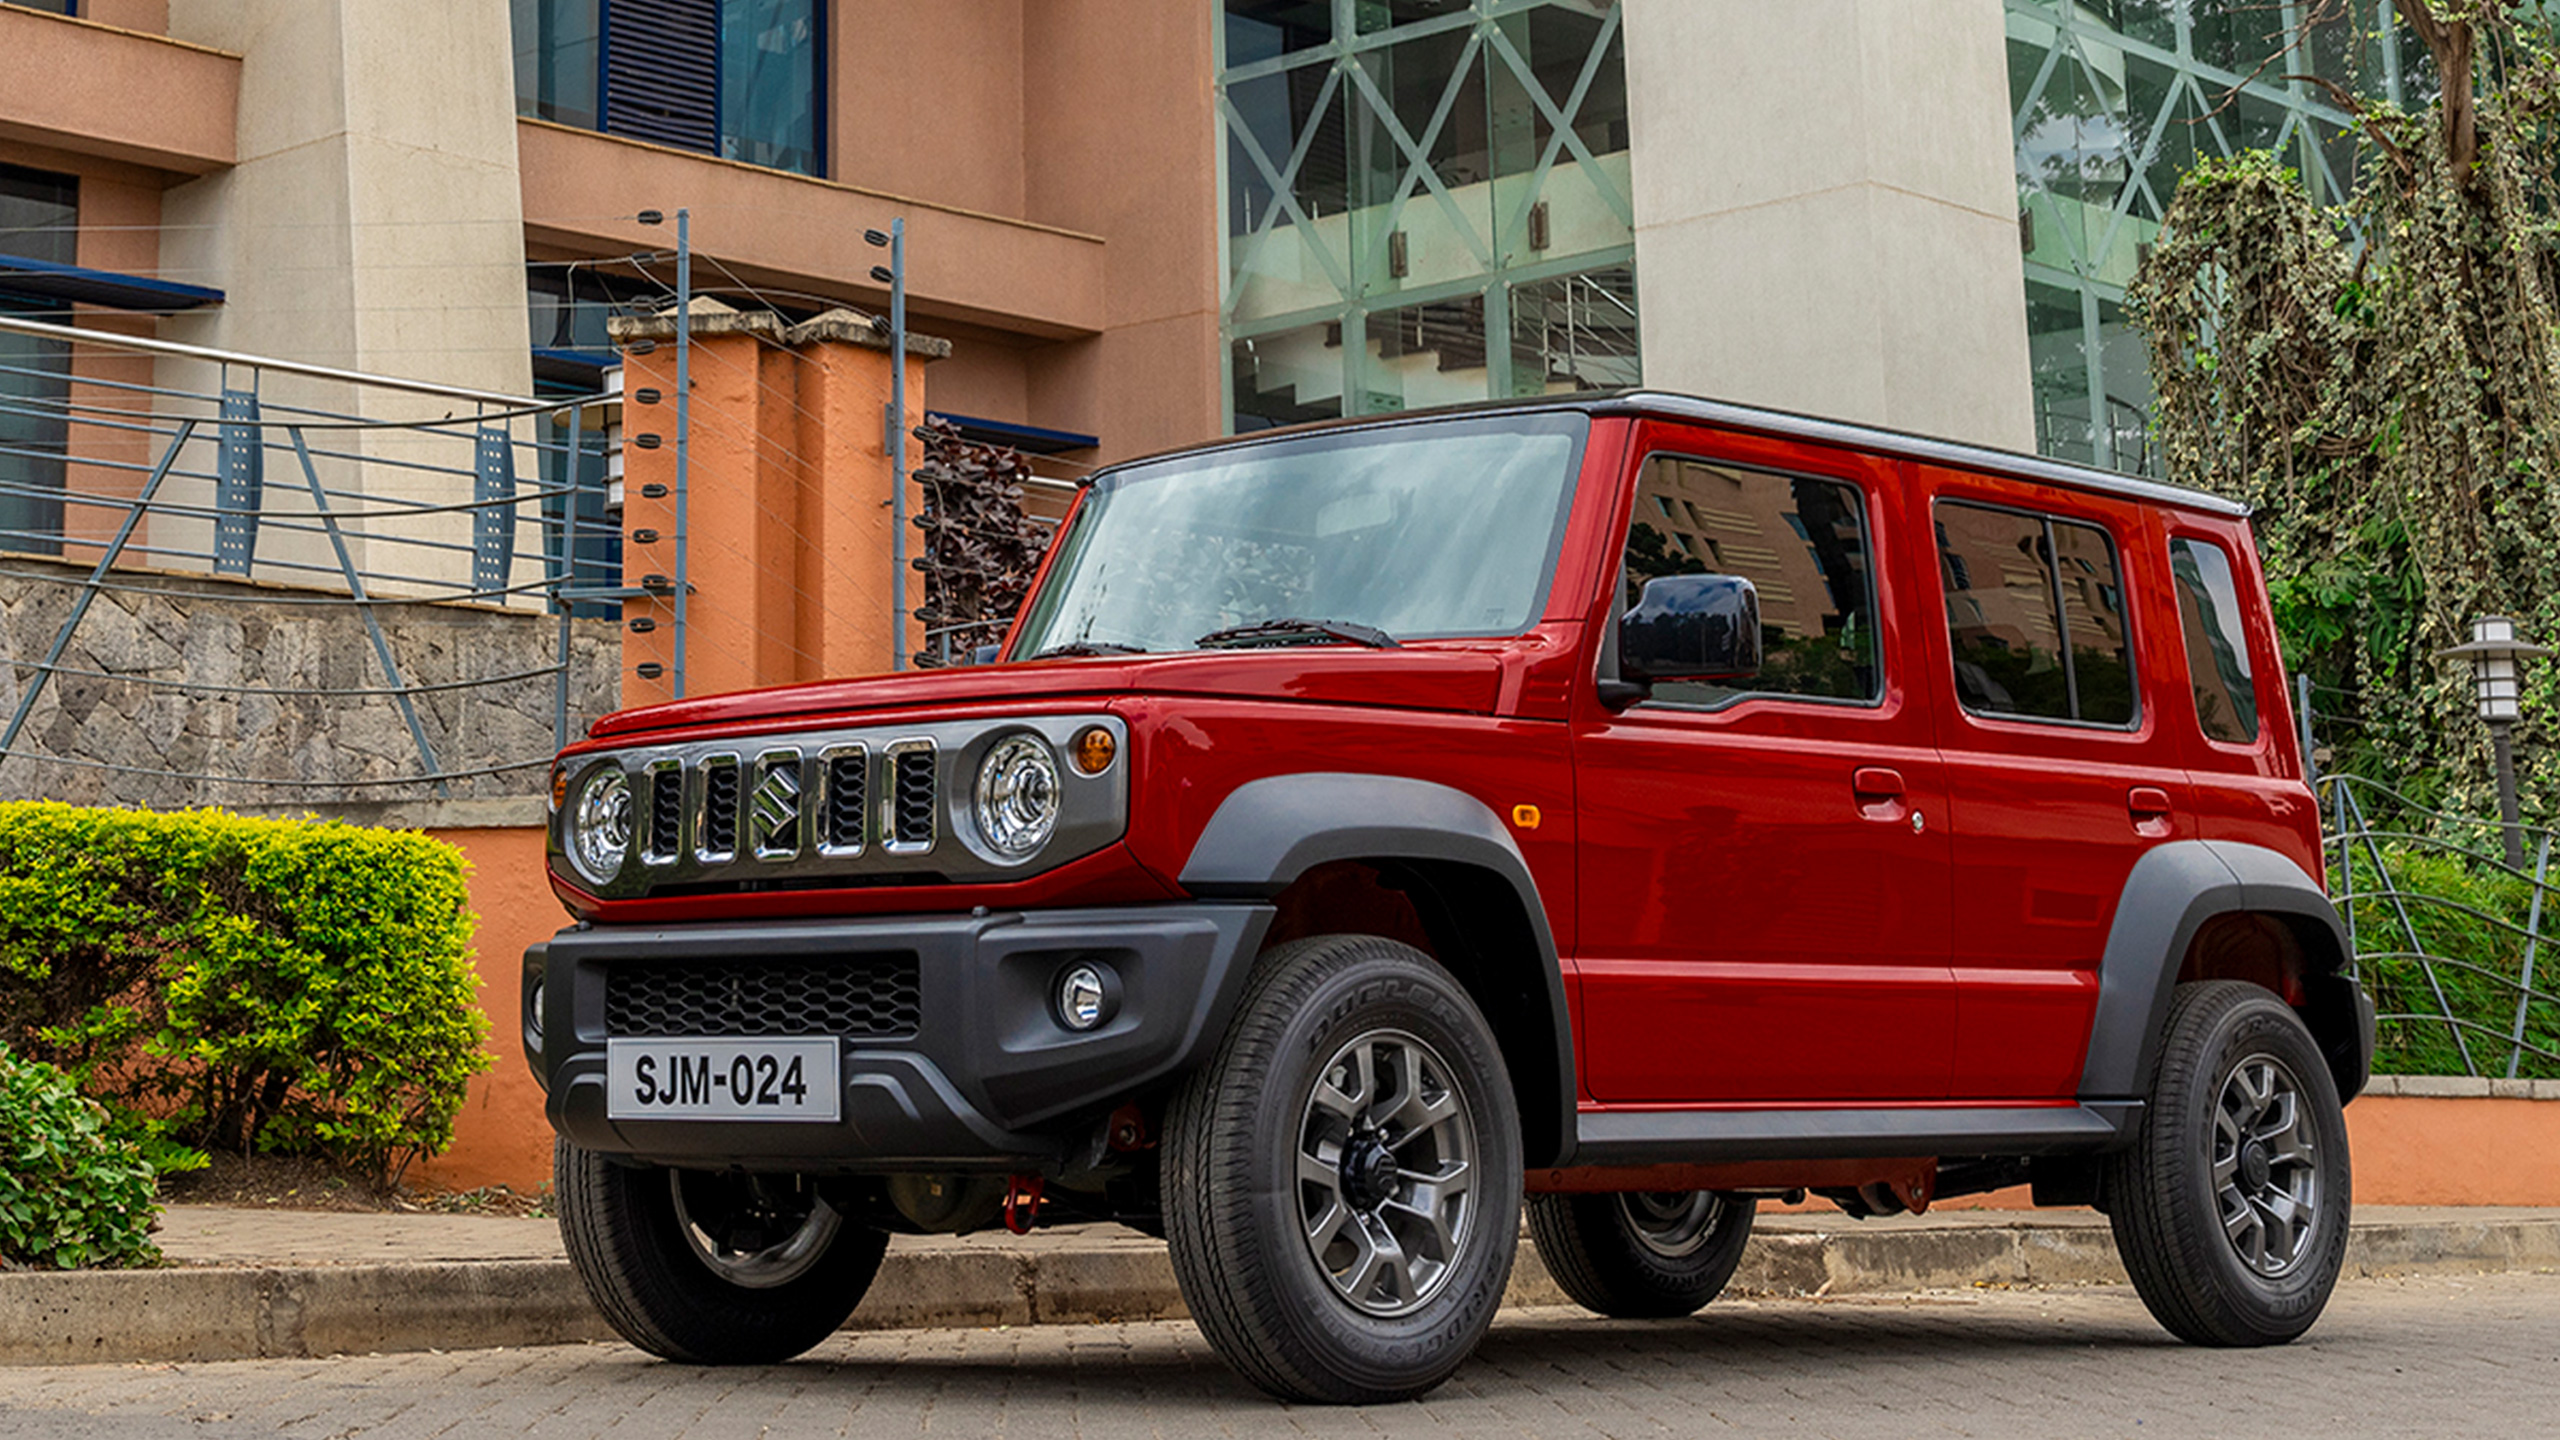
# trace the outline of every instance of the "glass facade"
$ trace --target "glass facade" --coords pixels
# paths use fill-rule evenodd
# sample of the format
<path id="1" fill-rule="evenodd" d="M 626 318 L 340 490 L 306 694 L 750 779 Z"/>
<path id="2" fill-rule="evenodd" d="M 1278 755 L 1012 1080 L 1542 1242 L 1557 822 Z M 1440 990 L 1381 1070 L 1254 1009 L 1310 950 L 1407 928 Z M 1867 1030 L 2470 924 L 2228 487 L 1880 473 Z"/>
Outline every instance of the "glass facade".
<path id="1" fill-rule="evenodd" d="M 0 550 L 59 554 L 67 455 L 70 347 L 51 338 L 0 332 Z M 77 263 L 77 180 L 71 176 L 0 165 L 0 254 L 58 264 Z M 20 302 L 0 292 L 0 313 L 64 322 L 71 318 L 50 303 Z"/>
<path id="2" fill-rule="evenodd" d="M 1640 382 L 1623 36 L 1616 0 L 1223 0 L 1217 94 L 1221 142 L 1223 297 L 1231 429 L 1242 431 L 1305 420 Z"/>
<path id="3" fill-rule="evenodd" d="M 824 174 L 823 8 L 818 0 L 511 0 L 518 113 L 716 154 L 751 164 L 809 175 Z"/>
<path id="4" fill-rule="evenodd" d="M 2147 434 L 2151 398 L 2143 340 L 2123 314 L 2124 290 L 2173 197 L 2179 176 L 2201 159 L 2259 147 L 2280 150 L 2323 204 L 2341 201 L 2354 184 L 2355 150 L 2344 114 L 2306 72 L 2358 93 L 2398 100 L 2417 79 L 2403 76 L 2403 58 L 2424 52 L 2396 34 L 2391 0 L 2350 0 L 2342 8 L 2295 0 L 2006 0 L 2006 26 L 2038 445 L 2048 455 L 2139 473 L 2160 468 Z M 2285 52 L 2315 11 L 2321 16 L 2302 51 Z"/>

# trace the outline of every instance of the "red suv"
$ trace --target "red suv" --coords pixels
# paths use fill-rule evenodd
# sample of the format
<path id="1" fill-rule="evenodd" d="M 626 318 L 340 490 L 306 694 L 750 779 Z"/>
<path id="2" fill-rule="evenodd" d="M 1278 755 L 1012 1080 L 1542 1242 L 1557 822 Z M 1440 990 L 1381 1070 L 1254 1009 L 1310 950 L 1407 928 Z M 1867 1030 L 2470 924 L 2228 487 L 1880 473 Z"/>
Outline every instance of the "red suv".
<path id="1" fill-rule="evenodd" d="M 552 882 L 579 922 L 525 957 L 524 1041 L 559 1135 L 557 1188 L 570 1252 L 602 1310 L 638 1346 L 695 1363 L 772 1361 L 809 1348 L 848 1318 L 892 1234 L 1104 1218 L 1168 1237 L 1183 1296 L 1211 1342 L 1252 1381 L 1286 1398 L 1356 1402 L 1420 1394 L 1460 1365 L 1494 1317 L 1522 1219 L 1563 1287 L 1611 1316 L 1685 1315 L 1725 1284 L 1761 1198 L 1821 1195 L 1862 1216 L 2025 1183 L 2039 1203 L 2103 1208 L 2141 1296 L 2170 1331 L 2205 1345 L 2281 1343 L 2312 1324 L 2341 1264 L 2351 1196 L 2342 1105 L 2365 1081 L 2374 1020 L 2321 882 L 2318 837 L 2245 513 L 2220 498 L 2048 461 L 1662 394 L 1617 394 L 1271 432 L 1115 467 L 1086 487 L 996 665 L 688 700 L 607 717 L 557 763 Z"/>

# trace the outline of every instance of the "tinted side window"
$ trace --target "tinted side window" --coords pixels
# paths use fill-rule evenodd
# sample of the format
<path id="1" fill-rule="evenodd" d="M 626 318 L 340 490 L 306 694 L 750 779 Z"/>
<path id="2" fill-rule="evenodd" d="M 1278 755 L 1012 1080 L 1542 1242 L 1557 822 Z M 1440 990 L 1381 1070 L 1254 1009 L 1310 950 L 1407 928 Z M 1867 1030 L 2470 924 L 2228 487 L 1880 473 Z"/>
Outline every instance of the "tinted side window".
<path id="1" fill-rule="evenodd" d="M 2171 568 L 2176 584 L 2185 647 L 2199 728 L 2209 739 L 2237 743 L 2253 742 L 2260 731 L 2253 676 L 2233 567 L 2227 553 L 2215 543 L 2178 537 L 2170 543 Z"/>
<path id="2" fill-rule="evenodd" d="M 2137 711 L 2120 572 L 2111 540 L 2097 527 L 2045 516 L 1948 502 L 1938 507 L 1936 528 L 1958 697 L 1969 711 L 2000 716 L 2129 726 Z"/>
<path id="3" fill-rule="evenodd" d="M 1861 493 L 1852 485 L 1665 456 L 1648 460 L 1641 478 L 1625 554 L 1622 611 L 1634 608 L 1648 579 L 1677 574 L 1729 574 L 1751 579 L 1758 593 L 1763 632 L 1762 668 L 1755 678 L 1739 686 L 1663 682 L 1652 697 L 1661 704 L 1712 706 L 1752 693 L 1874 703 L 1881 695 L 1868 541 Z"/>

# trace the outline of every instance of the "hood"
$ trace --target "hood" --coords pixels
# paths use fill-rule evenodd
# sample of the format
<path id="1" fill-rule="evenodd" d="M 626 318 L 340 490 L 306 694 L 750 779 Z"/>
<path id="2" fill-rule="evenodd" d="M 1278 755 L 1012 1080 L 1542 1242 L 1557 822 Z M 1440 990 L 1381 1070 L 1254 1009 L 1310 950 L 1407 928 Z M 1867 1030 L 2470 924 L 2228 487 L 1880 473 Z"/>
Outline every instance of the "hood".
<path id="1" fill-rule="evenodd" d="M 660 731 L 913 709 L 947 709 L 1071 697 L 1107 698 L 1138 694 L 1269 700 L 1490 714 L 1500 691 L 1502 664 L 1497 652 L 1480 648 L 1407 648 L 1380 650 L 1335 646 L 1299 646 L 1286 648 L 1078 658 L 834 680 L 681 700 L 609 714 L 590 726 L 589 737 L 603 739 Z"/>

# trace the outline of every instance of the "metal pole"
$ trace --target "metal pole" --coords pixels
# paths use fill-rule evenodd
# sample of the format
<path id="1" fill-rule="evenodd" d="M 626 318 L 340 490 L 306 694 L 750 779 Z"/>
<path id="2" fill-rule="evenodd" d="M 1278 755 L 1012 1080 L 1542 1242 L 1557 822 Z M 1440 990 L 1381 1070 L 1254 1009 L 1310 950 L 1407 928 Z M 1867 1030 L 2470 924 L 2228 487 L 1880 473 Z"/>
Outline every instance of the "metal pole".
<path id="1" fill-rule="evenodd" d="M 2511 722 L 2490 722 L 2505 850 L 2508 864 L 2512 869 L 2521 870 L 2525 862 L 2517 784 L 2514 769 L 2511 740 Z"/>
<path id="2" fill-rule="evenodd" d="M 908 667 L 907 634 L 908 614 L 907 591 L 907 513 L 906 292 L 903 254 L 904 224 L 902 216 L 891 221 L 890 267 L 892 275 L 890 300 L 892 391 L 887 424 L 892 470 L 892 626 L 891 645 L 893 670 L 902 671 Z"/>
<path id="3" fill-rule="evenodd" d="M 677 213 L 677 329 L 676 342 L 675 531 L 672 678 L 672 695 L 680 700 L 686 696 L 689 580 L 688 562 L 689 542 L 688 522 L 691 260 L 689 238 L 689 209 L 680 208 Z"/>
<path id="4" fill-rule="evenodd" d="M 2530 905 L 2527 929 L 2528 943 L 2523 958 L 2519 983 L 2520 994 L 2513 1024 L 2511 1056 L 2506 1078 L 2516 1078 L 2519 1070 L 2533 985 L 2543 904 L 2553 838 L 2546 832 L 2540 840 L 2534 876 L 2534 891 Z"/>
<path id="5" fill-rule="evenodd" d="M 2308 674 L 2297 676 L 2297 713 L 2298 735 L 2305 784 L 2316 787 L 2318 776 L 2313 735 L 2312 680 Z"/>

